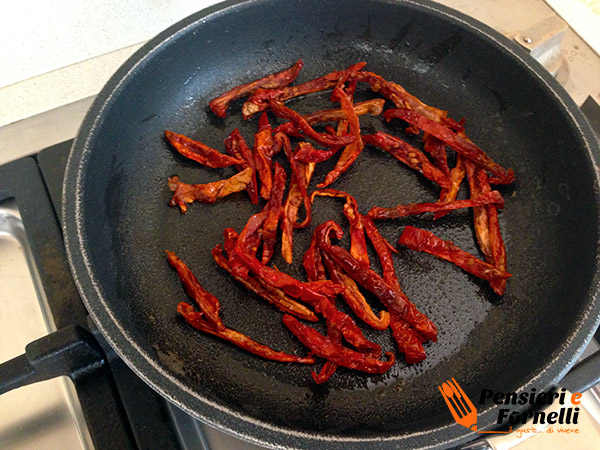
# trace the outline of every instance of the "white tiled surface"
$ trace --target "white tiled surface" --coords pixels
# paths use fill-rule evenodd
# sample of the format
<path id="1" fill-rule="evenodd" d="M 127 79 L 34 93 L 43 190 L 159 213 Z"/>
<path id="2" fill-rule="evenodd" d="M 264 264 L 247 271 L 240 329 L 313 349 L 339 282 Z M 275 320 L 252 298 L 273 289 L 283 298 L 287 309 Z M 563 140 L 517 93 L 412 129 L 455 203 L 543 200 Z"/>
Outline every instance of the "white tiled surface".
<path id="1" fill-rule="evenodd" d="M 125 60 L 135 52 L 142 44 L 136 44 L 94 57 L 50 72 L 27 79 L 0 89 L 0 105 L 10 105 L 10 107 L 0 108 L 0 126 L 12 123 L 97 94 L 100 89 Z"/>
<path id="2" fill-rule="evenodd" d="M 599 56 L 600 54 L 600 0 L 545 0 L 564 20 L 571 24 L 576 31 Z"/>
<path id="3" fill-rule="evenodd" d="M 147 40 L 171 24 L 209 5 L 214 4 L 216 0 L 87 0 L 83 1 L 61 0 L 46 1 L 42 0 L 3 1 L 0 17 L 0 66 L 10 70 L 0 70 L 0 88 L 8 85 Z"/>
<path id="4" fill-rule="evenodd" d="M 219 0 L 87 0 L 79 2 L 64 0 L 45 1 L 39 0 L 21 0 L 10 2 L 3 2 L 0 16 L 0 127 L 88 97 L 96 94 L 118 67 L 143 43 L 171 25 L 195 12 L 214 4 Z"/>

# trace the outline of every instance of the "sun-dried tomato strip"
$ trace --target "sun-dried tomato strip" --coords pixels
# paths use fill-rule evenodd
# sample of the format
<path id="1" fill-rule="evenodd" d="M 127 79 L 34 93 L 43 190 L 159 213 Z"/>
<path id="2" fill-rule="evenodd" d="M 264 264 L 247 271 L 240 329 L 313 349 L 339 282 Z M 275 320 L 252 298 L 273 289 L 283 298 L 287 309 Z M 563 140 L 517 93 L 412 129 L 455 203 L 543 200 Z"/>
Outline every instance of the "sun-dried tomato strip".
<path id="1" fill-rule="evenodd" d="M 347 83 L 347 85 L 345 89 L 346 93 L 352 97 L 354 96 L 358 84 L 356 80 L 348 80 L 350 73 L 346 78 L 345 83 Z M 340 80 L 339 84 L 343 80 Z M 334 95 L 333 91 L 331 95 Z"/>
<path id="2" fill-rule="evenodd" d="M 439 258 L 453 263 L 467 272 L 487 281 L 499 279 L 505 279 L 513 276 L 504 270 L 499 269 L 473 256 L 456 246 L 450 241 L 446 241 L 436 236 L 432 233 L 428 231 L 410 226 L 406 226 L 400 238 L 398 243 L 416 251 L 426 252 Z"/>
<path id="3" fill-rule="evenodd" d="M 234 279 L 242 284 L 249 290 L 255 293 L 269 302 L 282 311 L 293 315 L 304 320 L 316 322 L 318 318 L 310 309 L 296 301 L 287 295 L 280 289 L 274 287 L 264 283 L 258 278 L 253 276 L 249 276 L 245 279 L 234 274 L 231 266 L 228 260 L 223 253 L 220 245 L 217 245 L 212 251 L 213 258 L 218 265 L 232 275 Z"/>
<path id="4" fill-rule="evenodd" d="M 460 188 L 461 183 L 466 175 L 466 171 L 465 164 L 466 158 L 459 154 L 457 154 L 455 167 L 450 171 L 449 178 L 449 186 L 441 189 L 439 200 L 441 202 L 448 202 L 455 201 Z M 449 213 L 449 212 L 442 211 L 434 213 L 434 220 L 436 220 Z"/>
<path id="5" fill-rule="evenodd" d="M 352 318 L 343 312 L 336 309 L 333 301 L 328 300 L 315 306 L 315 310 L 321 313 L 325 318 L 329 329 L 333 328 L 343 335 L 344 339 L 359 351 L 363 352 L 381 354 L 381 347 L 377 344 L 366 339 L 362 331 L 356 324 Z"/>
<path id="6" fill-rule="evenodd" d="M 283 199 L 287 176 L 286 171 L 279 163 L 275 162 L 273 174 L 273 184 L 270 197 L 264 209 L 268 213 L 263 225 L 262 237 L 263 243 L 261 263 L 267 264 L 274 253 L 277 236 L 278 225 L 283 211 Z"/>
<path id="7" fill-rule="evenodd" d="M 344 287 L 336 284 L 329 280 L 310 282 L 303 282 L 292 277 L 285 273 L 262 264 L 255 258 L 249 255 L 242 253 L 235 253 L 235 257 L 240 258 L 256 276 L 275 287 L 283 289 L 290 296 L 313 305 L 317 304 L 323 300 L 327 301 L 329 297 L 334 297 L 343 291 Z"/>
<path id="8" fill-rule="evenodd" d="M 346 200 L 343 211 L 350 225 L 350 238 L 351 242 L 350 249 L 350 253 L 365 266 L 369 267 L 369 260 L 367 246 L 361 216 L 359 212 L 356 200 L 349 194 L 345 192 L 329 188 L 315 191 L 311 195 L 311 201 L 314 201 L 314 196 L 319 196 L 343 198 Z"/>
<path id="9" fill-rule="evenodd" d="M 422 343 L 422 339 L 396 311 L 391 310 L 390 327 L 392 331 L 392 335 L 396 342 L 399 350 L 405 357 L 406 362 L 409 364 L 414 364 L 426 359 L 426 353 Z"/>
<path id="10" fill-rule="evenodd" d="M 327 149 L 321 149 L 315 148 L 309 145 L 304 145 L 296 151 L 295 156 L 294 156 L 297 161 L 309 163 L 310 162 L 318 163 L 323 162 L 329 159 L 339 151 L 343 147 L 339 146 Z M 330 134 L 340 136 L 346 133 L 347 125 L 347 120 L 343 119 L 338 122 L 337 130 L 329 126 L 326 127 L 326 132 Z"/>
<path id="11" fill-rule="evenodd" d="M 327 254 L 321 254 L 320 249 L 321 243 L 331 244 L 331 236 L 339 239 L 343 236 L 343 232 L 340 226 L 335 222 L 330 220 L 316 227 L 311 240 L 311 249 L 316 243 L 319 247 L 312 250 L 318 255 L 318 259 L 321 265 L 324 263 L 332 281 L 347 288 L 341 293 L 345 301 L 357 315 L 360 318 L 374 328 L 381 330 L 386 328 L 389 324 L 389 315 L 385 310 L 380 313 L 379 317 L 374 313 L 352 278 L 347 275 Z M 321 266 L 319 270 L 325 270 Z"/>
<path id="12" fill-rule="evenodd" d="M 332 301 L 327 306 L 327 308 L 323 308 L 322 312 L 326 320 L 328 332 L 328 337 L 334 342 L 341 344 L 343 338 L 358 351 L 362 353 L 368 353 L 377 356 L 381 355 L 381 348 L 377 343 L 367 340 L 362 331 L 351 317 L 335 308 Z M 317 378 L 323 379 L 324 375 L 328 375 L 333 372 L 332 368 L 326 366 L 322 369 L 323 375 Z M 332 361 L 330 364 L 334 364 Z"/>
<path id="13" fill-rule="evenodd" d="M 493 205 L 486 205 L 486 213 L 488 220 L 489 243 L 491 255 L 485 259 L 500 270 L 506 270 L 507 264 L 507 259 L 505 245 L 501 234 L 498 216 L 498 208 Z M 477 184 L 480 191 L 486 193 L 490 191 L 490 187 L 488 177 L 484 170 L 478 169 L 476 175 Z M 495 292 L 499 295 L 503 295 L 506 287 L 506 279 L 502 280 L 491 280 L 490 285 Z"/>
<path id="14" fill-rule="evenodd" d="M 498 191 L 491 191 L 474 199 L 462 200 L 458 200 L 451 202 L 419 203 L 414 203 L 403 205 L 399 205 L 390 208 L 378 207 L 374 207 L 369 211 L 368 216 L 373 219 L 391 219 L 430 212 L 449 211 L 464 208 L 474 208 L 483 207 L 489 204 L 495 204 L 502 208 L 504 203 L 504 199 Z"/>
<path id="15" fill-rule="evenodd" d="M 248 146 L 237 128 L 231 132 L 228 138 L 225 139 L 225 144 L 227 152 L 231 155 L 242 161 L 242 164 L 236 165 L 236 168 L 240 171 L 250 167 L 253 171 L 251 180 L 246 189 L 252 203 L 257 205 L 258 201 L 258 191 L 256 175 L 256 166 L 253 153 Z"/>
<path id="16" fill-rule="evenodd" d="M 414 111 L 403 109 L 389 109 L 383 115 L 387 122 L 394 118 L 399 118 L 411 124 L 416 126 L 429 134 L 434 136 L 444 142 L 456 151 L 496 176 L 499 183 L 504 184 L 511 184 L 514 180 L 514 173 L 511 169 L 507 170 L 495 162 L 484 152 L 465 136 L 464 133 L 456 133 L 449 128 L 422 115 Z"/>
<path id="17" fill-rule="evenodd" d="M 296 125 L 298 129 L 304 133 L 309 138 L 326 147 L 333 147 L 347 145 L 356 140 L 354 135 L 335 136 L 325 133 L 320 133 L 314 130 L 310 124 L 297 112 L 287 107 L 280 102 L 274 101 L 270 101 L 269 105 L 274 114 L 281 118 L 291 121 Z"/>
<path id="18" fill-rule="evenodd" d="M 227 254 L 231 254 L 234 250 L 239 234 L 232 228 L 228 227 L 223 230 L 224 244 L 224 249 Z"/>
<path id="19" fill-rule="evenodd" d="M 241 135 L 240 134 L 238 129 L 234 129 L 230 134 L 224 141 L 227 153 L 234 158 L 241 162 L 236 164 L 236 168 L 239 172 L 251 165 L 246 161 L 246 155 L 243 155 L 240 147 L 237 141 Z"/>
<path id="20" fill-rule="evenodd" d="M 254 274 L 265 282 L 275 287 L 280 288 L 289 295 L 313 306 L 316 312 L 320 313 L 326 318 L 327 322 L 333 326 L 343 334 L 347 341 L 359 349 L 367 351 L 380 351 L 380 347 L 376 344 L 367 340 L 360 329 L 349 316 L 335 308 L 333 300 L 337 295 L 344 291 L 344 286 L 336 284 L 330 280 L 319 280 L 307 282 L 300 281 L 287 274 L 263 265 L 259 261 L 247 254 L 235 252 L 233 257 L 241 259 L 250 269 Z"/>
<path id="21" fill-rule="evenodd" d="M 283 147 L 289 160 L 292 171 L 292 175 L 287 197 L 284 204 L 281 220 L 282 240 L 282 255 L 285 261 L 291 264 L 293 257 L 293 230 L 297 228 L 303 228 L 309 225 L 311 221 L 311 215 L 312 205 L 307 193 L 307 189 L 313 174 L 316 165 L 314 162 L 308 163 L 304 163 L 297 161 L 289 148 L 289 141 L 284 134 L 280 133 L 275 136 L 280 137 L 285 143 Z M 304 205 L 306 214 L 304 221 L 297 223 L 298 215 L 301 205 Z"/>
<path id="22" fill-rule="evenodd" d="M 267 76 L 248 83 L 242 84 L 235 87 L 209 102 L 209 106 L 215 115 L 219 117 L 225 117 L 227 109 L 231 102 L 237 99 L 248 95 L 260 88 L 269 89 L 276 89 L 284 87 L 288 85 L 296 79 L 303 66 L 302 60 L 298 60 L 294 65 L 287 69 Z"/>
<path id="23" fill-rule="evenodd" d="M 261 183 L 260 194 L 262 198 L 269 199 L 273 183 L 272 164 L 271 160 L 274 150 L 274 142 L 272 132 L 272 128 L 268 120 L 267 112 L 260 115 L 258 132 L 254 136 L 254 159 L 257 173 Z"/>
<path id="24" fill-rule="evenodd" d="M 230 262 L 234 275 L 244 278 L 248 275 L 248 267 L 235 256 L 239 253 L 244 253 L 255 256 L 262 241 L 262 228 L 267 215 L 267 211 L 261 211 L 261 212 L 253 215 L 249 218 L 241 233 L 237 237 L 233 249 L 227 252 L 230 254 Z"/>
<path id="25" fill-rule="evenodd" d="M 325 132 L 330 134 L 333 135 L 338 135 L 338 136 L 342 134 L 337 132 L 336 129 L 329 125 L 326 125 L 325 128 Z"/>
<path id="26" fill-rule="evenodd" d="M 241 161 L 226 154 L 220 152 L 199 141 L 196 141 L 183 135 L 166 130 L 164 135 L 169 142 L 181 155 L 198 162 L 206 167 L 215 168 L 221 168 L 241 163 Z"/>
<path id="27" fill-rule="evenodd" d="M 388 81 L 373 72 L 363 71 L 349 74 L 349 80 L 364 82 L 368 83 L 374 92 L 378 92 L 393 102 L 397 108 L 409 108 L 417 111 L 424 116 L 430 119 L 448 126 L 453 129 L 462 131 L 461 124 L 447 117 L 447 111 L 442 110 L 425 104 L 418 98 L 410 94 L 401 86 L 396 83 Z"/>
<path id="28" fill-rule="evenodd" d="M 433 160 L 436 167 L 443 173 L 448 177 L 450 173 L 450 169 L 448 165 L 447 157 L 446 144 L 442 141 L 431 135 L 426 134 L 424 138 L 424 151 L 430 154 Z"/>
<path id="29" fill-rule="evenodd" d="M 352 80 L 368 83 L 373 91 L 380 93 L 385 97 L 392 101 L 398 107 L 405 107 L 409 105 L 414 108 L 419 110 L 431 117 L 439 117 L 443 118 L 447 115 L 445 111 L 425 105 L 417 98 L 408 93 L 403 87 L 397 84 L 386 80 L 381 76 L 369 71 L 362 71 L 352 74 L 349 78 Z"/>
<path id="30" fill-rule="evenodd" d="M 401 353 L 405 355 L 406 363 L 413 364 L 423 360 L 427 357 L 422 344 L 426 339 L 410 326 L 396 310 L 390 308 L 390 325 L 393 336 Z M 383 278 L 386 282 L 400 293 L 402 292 L 392 259 L 392 251 L 397 252 L 394 248 L 380 233 L 370 218 L 362 216 L 366 232 L 379 258 L 383 274 Z"/>
<path id="31" fill-rule="evenodd" d="M 300 164 L 296 157 L 296 153 L 303 147 L 311 144 L 304 142 L 299 143 L 294 152 L 292 150 L 289 138 L 284 133 L 276 133 L 275 138 L 276 142 L 281 142 L 280 147 L 283 148 L 286 158 L 289 164 L 292 175 L 291 178 L 292 182 L 296 181 L 303 197 L 308 195 L 307 193 L 308 183 L 301 182 L 303 181 L 305 175 L 303 169 L 304 165 Z"/>
<path id="32" fill-rule="evenodd" d="M 353 108 L 352 98 L 341 89 L 338 85 L 334 90 L 335 95 L 339 100 L 343 111 L 346 116 L 351 135 L 355 137 L 355 141 L 346 146 L 335 166 L 326 176 L 325 180 L 316 186 L 320 188 L 323 188 L 333 183 L 340 175 L 346 171 L 358 157 L 364 148 L 364 144 L 361 135 L 359 120 Z"/>
<path id="33" fill-rule="evenodd" d="M 266 211 L 262 211 L 251 216 L 239 236 L 236 243 L 236 251 L 240 251 L 250 255 L 255 256 L 262 239 L 262 228 L 267 215 Z"/>
<path id="34" fill-rule="evenodd" d="M 490 240 L 493 258 L 495 266 L 499 269 L 505 271 L 507 266 L 507 258 L 505 246 L 500 230 L 500 227 L 498 217 L 498 210 L 492 204 L 487 206 L 488 211 L 490 234 Z M 497 280 L 499 279 L 490 281 L 490 285 L 495 292 L 499 295 L 503 295 L 506 288 L 506 280 Z"/>
<path id="35" fill-rule="evenodd" d="M 348 131 L 348 120 L 344 118 L 339 121 L 337 127 L 334 131 L 336 135 L 340 136 L 344 134 Z"/>
<path id="36" fill-rule="evenodd" d="M 324 264 L 319 245 L 319 241 L 321 237 L 319 230 L 320 231 L 323 225 L 319 225 L 313 233 L 309 247 L 303 257 L 303 266 L 307 275 L 307 279 L 310 281 L 315 281 L 327 279 Z M 337 238 L 341 238 L 342 234 L 341 228 L 339 228 L 334 230 Z"/>
<path id="37" fill-rule="evenodd" d="M 375 272 L 369 268 L 363 266 L 344 249 L 338 246 L 330 245 L 322 243 L 321 248 L 350 276 L 357 282 L 372 293 L 381 300 L 388 309 L 397 311 L 404 320 L 414 329 L 424 337 L 435 342 L 437 339 L 437 328 L 426 316 L 418 311 L 416 307 L 406 296 L 403 292 L 399 291 L 388 283 Z"/>
<path id="38" fill-rule="evenodd" d="M 325 253 L 323 259 L 331 280 L 338 284 L 344 285 L 346 288 L 342 295 L 346 303 L 361 320 L 376 330 L 384 330 L 390 325 L 390 314 L 385 310 L 380 311 L 379 315 L 375 314 L 362 293 L 360 291 L 355 281 L 349 276 Z"/>
<path id="39" fill-rule="evenodd" d="M 483 205 L 473 208 L 473 222 L 476 238 L 479 245 L 480 249 L 484 255 L 487 262 L 493 263 L 490 241 L 489 221 L 487 208 Z M 470 160 L 466 160 L 465 163 L 470 194 L 470 199 L 479 199 L 484 195 L 478 180 L 478 174 L 481 170 Z"/>
<path id="40" fill-rule="evenodd" d="M 371 219 L 367 216 L 362 215 L 361 218 L 365 231 L 379 259 L 382 270 L 383 280 L 398 291 L 401 292 L 401 288 L 395 269 L 391 252 L 398 253 L 396 249 L 383 237 Z"/>
<path id="41" fill-rule="evenodd" d="M 423 174 L 424 176 L 442 187 L 447 186 L 448 182 L 446 175 L 433 165 L 429 160 L 426 155 L 400 138 L 390 135 L 384 132 L 379 131 L 371 135 L 363 135 L 363 140 L 366 144 L 370 144 L 378 147 L 385 151 L 401 162 L 405 164 L 409 167 Z"/>
<path id="42" fill-rule="evenodd" d="M 218 330 L 211 328 L 208 322 L 203 319 L 203 314 L 194 310 L 192 306 L 184 302 L 180 302 L 177 307 L 177 311 L 186 321 L 191 326 L 205 333 L 213 335 L 229 342 L 247 351 L 267 359 L 282 362 L 293 362 L 307 364 L 314 364 L 315 360 L 312 356 L 302 357 L 274 350 L 269 346 L 259 343 L 247 336 L 230 328 L 224 327 Z"/>
<path id="43" fill-rule="evenodd" d="M 396 274 L 391 252 L 397 252 L 395 248 L 383 237 L 371 219 L 366 216 L 361 216 L 361 220 L 365 231 L 380 261 L 382 269 L 383 279 L 390 285 L 401 291 L 401 288 Z"/>
<path id="44" fill-rule="evenodd" d="M 395 362 L 394 354 L 390 352 L 385 354 L 389 361 L 384 361 L 370 354 L 357 352 L 334 342 L 330 339 L 312 328 L 302 324 L 296 319 L 290 315 L 283 315 L 283 323 L 312 353 L 336 364 L 345 367 L 369 373 L 385 373 Z"/>
<path id="45" fill-rule="evenodd" d="M 285 217 L 289 218 L 294 228 L 303 228 L 309 224 L 310 211 L 311 206 L 306 204 L 308 197 L 307 189 L 315 167 L 316 163 L 304 163 L 297 161 L 292 155 L 292 173 L 291 180 L 286 201 L 284 205 Z M 303 202 L 307 208 L 305 221 L 299 223 L 296 221 L 299 208 Z M 293 199 L 294 214 L 289 214 L 289 208 L 291 199 Z"/>
<path id="46" fill-rule="evenodd" d="M 217 200 L 233 193 L 244 190 L 250 184 L 254 172 L 250 167 L 227 179 L 205 184 L 196 184 L 194 185 L 180 182 L 178 176 L 169 177 L 168 183 L 170 190 L 174 192 L 173 196 L 169 203 L 172 206 L 179 206 L 182 213 L 186 213 L 188 209 L 187 205 L 196 201 L 203 203 L 213 203 Z"/>
<path id="47" fill-rule="evenodd" d="M 319 244 L 319 235 L 315 229 L 310 242 L 310 244 L 302 259 L 302 265 L 306 273 L 306 278 L 310 281 L 326 280 L 327 276 L 323 262 L 323 258 Z M 327 360 L 319 372 L 311 371 L 311 375 L 316 384 L 320 384 L 324 383 L 331 378 L 337 369 L 337 364 Z M 332 326 L 331 322 L 327 322 L 327 334 L 332 341 L 342 344 L 342 333 L 334 326 Z"/>
<path id="48" fill-rule="evenodd" d="M 311 145 L 307 143 L 306 143 L 295 152 L 295 159 L 300 162 L 309 163 L 311 162 L 316 163 L 320 163 L 325 161 L 329 159 L 342 147 L 338 147 L 331 149 L 326 150 L 315 148 Z"/>
<path id="49" fill-rule="evenodd" d="M 341 120 L 346 119 L 346 115 L 342 109 L 327 109 L 304 115 L 304 119 L 311 125 L 327 122 L 337 122 Z M 361 102 L 354 103 L 354 111 L 357 116 L 366 115 L 379 115 L 383 112 L 383 108 L 385 103 L 385 99 L 372 99 Z M 293 122 L 287 122 L 280 125 L 275 129 L 275 132 L 282 132 L 289 135 L 297 136 L 301 134 Z"/>
<path id="50" fill-rule="evenodd" d="M 322 384 L 331 378 L 337 369 L 338 365 L 330 361 L 326 361 L 324 365 L 322 366 L 321 370 L 318 374 L 314 371 L 311 371 L 311 375 L 316 384 Z"/>
<path id="51" fill-rule="evenodd" d="M 357 201 L 352 196 L 347 195 L 343 209 L 344 213 L 350 224 L 350 253 L 364 265 L 369 266 L 369 260 L 367 247 L 363 224 L 361 219 L 361 215 L 358 211 Z"/>
<path id="52" fill-rule="evenodd" d="M 364 349 L 367 351 L 376 351 L 380 352 L 380 347 L 366 340 L 363 335 L 354 322 L 346 315 L 335 310 L 333 302 L 327 305 L 319 304 L 319 310 L 325 317 L 327 321 L 328 336 L 333 342 L 341 343 L 342 334 L 358 348 Z M 323 229 L 328 225 L 320 225 L 315 230 L 311 239 L 310 245 L 303 258 L 303 264 L 309 281 L 316 281 L 326 279 L 326 274 L 323 259 L 327 255 L 322 255 L 319 245 L 321 239 L 329 239 L 328 234 L 332 231 L 336 237 L 340 238 L 342 234 L 341 228 L 331 229 L 332 228 Z M 314 380 L 319 384 L 323 383 L 335 373 L 337 366 L 334 362 L 327 361 L 319 373 L 312 372 L 311 374 Z M 342 294 L 345 299 L 348 292 L 348 284 L 342 281 L 340 284 L 347 287 Z M 339 278 L 332 277 L 332 281 L 338 283 Z M 338 329 L 338 326 L 343 326 L 344 330 Z"/>
<path id="53" fill-rule="evenodd" d="M 247 119 L 253 115 L 267 108 L 269 100 L 276 100 L 282 102 L 295 97 L 312 93 L 326 90 L 334 87 L 341 78 L 345 77 L 350 73 L 362 70 L 367 62 L 360 62 L 340 71 L 335 71 L 302 84 L 294 86 L 287 86 L 277 89 L 260 89 L 253 93 L 244 104 L 242 108 L 243 119 Z"/>
<path id="54" fill-rule="evenodd" d="M 201 285 L 193 273 L 185 263 L 172 251 L 166 250 L 168 263 L 175 269 L 187 294 L 193 298 L 201 312 L 208 327 L 214 330 L 219 330 L 225 328 L 219 314 L 220 308 L 220 304 L 217 298 L 205 290 Z"/>

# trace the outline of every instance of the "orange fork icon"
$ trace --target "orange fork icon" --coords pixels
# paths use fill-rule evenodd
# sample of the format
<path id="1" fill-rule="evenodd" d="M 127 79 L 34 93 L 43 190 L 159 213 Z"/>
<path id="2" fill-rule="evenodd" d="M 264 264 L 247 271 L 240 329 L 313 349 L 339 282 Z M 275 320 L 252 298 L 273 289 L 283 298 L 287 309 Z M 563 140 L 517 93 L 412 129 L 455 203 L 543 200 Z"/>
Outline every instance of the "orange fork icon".
<path id="1" fill-rule="evenodd" d="M 477 433 L 511 433 L 512 427 L 507 431 L 477 431 L 477 410 L 471 401 L 454 378 L 452 378 L 438 387 L 452 415 L 457 423 Z"/>

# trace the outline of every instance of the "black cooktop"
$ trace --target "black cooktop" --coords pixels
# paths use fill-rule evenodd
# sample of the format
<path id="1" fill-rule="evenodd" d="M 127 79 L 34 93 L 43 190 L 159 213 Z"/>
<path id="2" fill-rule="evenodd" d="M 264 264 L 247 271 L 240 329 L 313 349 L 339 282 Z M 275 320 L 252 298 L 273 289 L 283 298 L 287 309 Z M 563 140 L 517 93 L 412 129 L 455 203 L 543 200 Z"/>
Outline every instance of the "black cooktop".
<path id="1" fill-rule="evenodd" d="M 64 248 L 61 226 L 62 186 L 65 168 L 72 141 L 67 141 L 43 150 L 34 156 L 20 159 L 0 166 L 0 201 L 10 198 L 16 199 L 36 265 L 58 331 L 27 346 L 27 357 L 12 359 L 14 373 L 24 373 L 22 385 L 66 372 L 74 382 L 95 449 L 146 449 L 155 448 L 182 449 L 169 414 L 166 401 L 149 387 L 129 369 L 106 343 L 89 318 L 72 278 Z M 43 354 L 50 351 L 61 354 L 60 361 L 44 361 Z"/>

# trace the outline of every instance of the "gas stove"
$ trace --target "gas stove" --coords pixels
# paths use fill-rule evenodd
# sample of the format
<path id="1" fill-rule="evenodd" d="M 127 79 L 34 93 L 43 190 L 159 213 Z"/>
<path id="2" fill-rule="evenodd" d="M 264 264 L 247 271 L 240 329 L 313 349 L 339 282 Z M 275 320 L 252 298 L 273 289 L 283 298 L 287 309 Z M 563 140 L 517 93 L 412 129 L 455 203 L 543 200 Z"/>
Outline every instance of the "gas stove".
<path id="1" fill-rule="evenodd" d="M 64 367 L 50 367 L 41 359 L 15 361 L 15 368 L 31 367 L 31 376 L 21 382 L 27 384 L 50 373 L 69 375 L 16 389 L 0 396 L 0 448 L 36 449 L 40 448 L 99 449 L 112 448 L 250 449 L 259 447 L 231 437 L 197 421 L 166 401 L 143 382 L 118 358 L 89 319 L 71 277 L 62 239 L 60 218 L 63 175 L 72 140 L 68 140 L 40 150 L 47 142 L 36 138 L 22 145 L 16 138 L 33 123 L 23 121 L 0 128 L 1 145 L 19 145 L 21 154 L 29 155 L 0 166 L 0 339 L 0 363 L 21 355 L 26 345 L 32 342 L 27 353 L 40 354 L 49 349 L 67 348 Z M 600 57 L 556 14 L 542 1 L 526 1 L 529 10 L 517 2 L 442 0 L 443 4 L 462 11 L 492 26 L 525 48 L 559 80 L 600 131 L 600 78 Z M 66 125 L 59 137 L 72 137 L 90 100 L 86 99 L 36 118 L 37 136 L 43 135 L 44 127 L 63 119 Z M 50 338 L 36 340 L 57 330 L 61 331 Z M 593 341 L 586 355 L 599 347 Z M 598 406 L 589 400 L 590 414 Z"/>
<path id="2" fill-rule="evenodd" d="M 60 219 L 62 180 L 72 141 L 67 141 L 43 150 L 31 157 L 22 158 L 0 167 L 0 261 L 11 270 L 0 271 L 0 296 L 6 300 L 0 310 L 2 346 L 0 360 L 5 361 L 22 353 L 26 345 L 29 360 L 15 361 L 15 370 L 30 365 L 35 374 L 19 381 L 25 384 L 52 374 L 69 375 L 19 388 L 0 396 L 0 448 L 31 449 L 45 448 L 122 449 L 172 448 L 193 449 L 234 448 L 241 442 L 198 422 L 167 402 L 144 383 L 122 362 L 104 340 L 88 317 L 71 277 L 62 239 Z M 50 349 L 63 352 L 64 367 L 48 367 L 43 360 L 31 359 L 31 355 L 44 353 Z M 251 444 L 243 443 L 243 448 L 254 448 Z M 39 337 L 43 340 L 27 345 Z M 46 334 L 60 330 L 45 339 Z"/>

